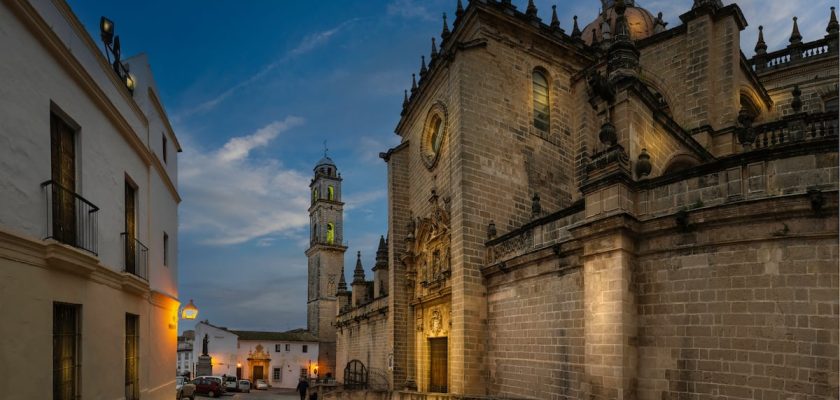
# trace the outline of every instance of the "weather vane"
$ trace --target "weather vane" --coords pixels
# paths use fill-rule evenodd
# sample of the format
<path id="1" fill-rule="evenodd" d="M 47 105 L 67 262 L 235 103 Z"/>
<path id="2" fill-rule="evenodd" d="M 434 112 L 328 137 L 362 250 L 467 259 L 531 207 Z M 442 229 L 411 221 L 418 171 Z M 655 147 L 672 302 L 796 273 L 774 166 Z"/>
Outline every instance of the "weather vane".
<path id="1" fill-rule="evenodd" d="M 328 148 L 327 147 L 327 140 L 324 140 L 324 157 L 327 157 Z"/>

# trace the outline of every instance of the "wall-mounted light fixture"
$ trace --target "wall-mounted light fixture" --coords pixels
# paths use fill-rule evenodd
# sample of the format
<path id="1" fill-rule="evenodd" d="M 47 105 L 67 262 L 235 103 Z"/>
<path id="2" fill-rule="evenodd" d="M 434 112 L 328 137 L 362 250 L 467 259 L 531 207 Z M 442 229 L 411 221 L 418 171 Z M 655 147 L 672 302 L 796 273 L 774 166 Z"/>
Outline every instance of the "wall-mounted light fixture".
<path id="1" fill-rule="evenodd" d="M 133 94 L 136 85 L 136 81 L 133 75 L 129 73 L 128 67 L 121 62 L 121 49 L 119 36 L 114 36 L 114 22 L 103 16 L 100 18 L 100 30 L 101 38 L 105 46 L 106 57 L 111 64 L 114 71 L 117 75 L 124 83 L 129 92 Z M 113 62 L 111 59 L 113 55 Z"/>
<path id="2" fill-rule="evenodd" d="M 182 310 L 182 318 L 188 320 L 193 320 L 197 318 L 198 313 L 198 309 L 194 304 L 191 298 L 189 302 Z"/>

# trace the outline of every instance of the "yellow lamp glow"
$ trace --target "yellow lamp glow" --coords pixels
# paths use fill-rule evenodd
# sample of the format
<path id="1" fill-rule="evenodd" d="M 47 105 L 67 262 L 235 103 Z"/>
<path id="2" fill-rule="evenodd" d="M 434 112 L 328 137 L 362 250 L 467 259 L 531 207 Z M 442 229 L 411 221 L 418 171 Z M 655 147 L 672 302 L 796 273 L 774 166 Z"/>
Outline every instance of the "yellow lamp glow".
<path id="1" fill-rule="evenodd" d="M 198 314 L 198 310 L 196 306 L 194 304 L 192 299 L 190 299 L 190 302 L 183 308 L 182 313 L 182 318 L 185 319 L 192 320 L 196 319 Z"/>

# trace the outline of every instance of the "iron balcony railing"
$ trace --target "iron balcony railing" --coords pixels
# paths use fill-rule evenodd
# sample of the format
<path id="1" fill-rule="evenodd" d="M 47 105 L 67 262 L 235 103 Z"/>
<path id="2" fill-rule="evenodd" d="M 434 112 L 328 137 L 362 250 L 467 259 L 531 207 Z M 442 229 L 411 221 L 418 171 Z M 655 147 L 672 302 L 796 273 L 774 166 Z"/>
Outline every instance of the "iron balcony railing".
<path id="1" fill-rule="evenodd" d="M 84 250 L 97 255 L 98 229 L 98 214 L 99 208 L 73 191 L 59 184 L 52 179 L 41 184 L 45 196 L 47 221 L 46 226 L 46 235 L 44 239 L 53 239 L 65 244 Z"/>
<path id="2" fill-rule="evenodd" d="M 133 236 L 123 232 L 121 236 L 124 247 L 124 267 L 123 272 L 130 273 L 147 281 L 148 281 L 148 248 Z"/>

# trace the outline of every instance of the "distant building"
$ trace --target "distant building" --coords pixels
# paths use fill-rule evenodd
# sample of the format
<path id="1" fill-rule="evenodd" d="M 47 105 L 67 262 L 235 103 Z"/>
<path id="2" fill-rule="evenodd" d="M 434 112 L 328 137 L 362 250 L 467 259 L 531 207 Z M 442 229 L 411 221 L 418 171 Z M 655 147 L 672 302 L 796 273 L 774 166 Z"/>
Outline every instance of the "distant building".
<path id="1" fill-rule="evenodd" d="M 193 377 L 195 369 L 193 362 L 194 357 L 193 356 L 195 337 L 195 331 L 191 330 L 185 331 L 183 336 L 178 336 L 176 367 L 176 374 L 182 376 Z"/>
<path id="2" fill-rule="evenodd" d="M 171 399 L 175 387 L 174 371 L 179 304 L 177 287 L 178 265 L 178 153 L 182 150 L 159 97 L 147 56 L 142 54 L 121 61 L 132 73 L 115 72 L 113 58 L 107 59 L 98 33 L 92 38 L 65 1 L 16 0 L 0 2 L 0 48 L 4 54 L 0 69 L 0 307 L 2 311 L 0 358 L 4 367 L 0 377 L 1 397 L 13 399 Z M 123 43 L 142 48 L 144 37 L 122 36 Z"/>
<path id="3" fill-rule="evenodd" d="M 402 143 L 381 155 L 388 165 L 388 231 L 377 255 L 373 292 L 358 261 L 351 291 L 339 283 L 336 306 L 337 379 L 348 389 L 376 391 L 372 393 L 333 392 L 319 399 L 386 397 L 396 399 L 487 398 L 569 399 L 798 398 L 838 398 L 838 374 L 838 33 L 840 27 L 833 8 L 807 24 L 824 26 L 825 36 L 803 40 L 796 17 L 791 25 L 766 27 L 791 33 L 785 47 L 769 50 L 761 30 L 756 44 L 739 41 L 747 22 L 738 5 L 715 0 L 694 0 L 672 28 L 633 0 L 588 1 L 601 15 L 585 26 L 568 17 L 562 27 L 555 12 L 537 9 L 533 1 L 519 9 L 509 0 L 451 1 L 457 8 L 426 57 L 417 59 L 421 70 L 405 95 L 396 131 Z M 309 213 L 328 205 L 318 195 Z M 755 56 L 747 58 L 741 49 L 755 45 Z M 784 2 L 764 1 L 769 11 Z"/>
<path id="4" fill-rule="evenodd" d="M 314 377 L 318 372 L 319 342 L 313 335 L 301 329 L 284 332 L 244 331 L 215 326 L 207 321 L 196 323 L 195 334 L 196 342 L 201 343 L 206 334 L 208 338 L 208 353 L 212 358 L 212 367 L 213 375 L 225 375 L 253 381 L 263 378 L 271 387 L 295 388 L 300 378 Z M 193 353 L 193 362 L 197 363 L 202 351 L 200 344 Z"/>

